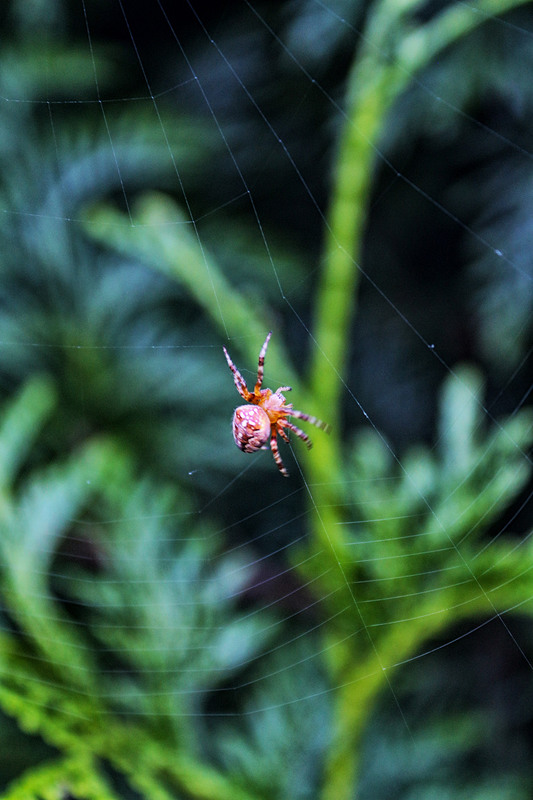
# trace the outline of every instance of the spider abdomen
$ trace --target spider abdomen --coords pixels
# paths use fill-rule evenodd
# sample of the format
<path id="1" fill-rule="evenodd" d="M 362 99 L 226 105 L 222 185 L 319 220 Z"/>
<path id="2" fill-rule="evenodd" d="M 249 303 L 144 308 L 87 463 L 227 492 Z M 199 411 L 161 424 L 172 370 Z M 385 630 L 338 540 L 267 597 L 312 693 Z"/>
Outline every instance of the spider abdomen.
<path id="1" fill-rule="evenodd" d="M 235 442 L 238 447 L 245 452 L 252 453 L 262 448 L 268 440 L 270 436 L 271 426 L 270 420 L 266 412 L 260 407 L 256 405 L 244 405 L 239 407 L 234 411 L 233 422 L 233 433 Z"/>

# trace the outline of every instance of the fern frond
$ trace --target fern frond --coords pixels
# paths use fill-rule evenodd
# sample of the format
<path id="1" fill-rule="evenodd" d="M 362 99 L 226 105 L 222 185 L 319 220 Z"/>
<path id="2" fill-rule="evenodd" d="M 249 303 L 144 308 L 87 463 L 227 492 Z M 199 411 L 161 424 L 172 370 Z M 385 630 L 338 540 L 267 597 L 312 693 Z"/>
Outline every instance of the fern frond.
<path id="1" fill-rule="evenodd" d="M 24 386 L 19 394 L 15 396 L 3 410 L 0 426 L 0 487 L 5 491 L 12 485 L 16 478 L 17 472 L 42 429 L 43 424 L 50 415 L 56 403 L 56 395 L 52 383 L 44 377 L 35 377 Z"/>
<path id="2" fill-rule="evenodd" d="M 107 477 L 120 460 L 114 447 L 107 442 L 95 442 L 89 444 L 65 463 L 47 468 L 39 474 L 32 474 L 20 491 L 20 497 L 14 496 L 1 521 L 0 551 L 3 567 L 0 573 L 0 587 L 9 611 L 32 641 L 38 655 L 57 668 L 57 673 L 85 691 L 95 690 L 92 656 L 75 626 L 71 624 L 51 594 L 49 580 L 50 567 L 59 542 L 94 491 L 105 483 Z"/>
<path id="3" fill-rule="evenodd" d="M 26 773 L 12 783 L 2 795 L 3 800 L 64 800 L 67 796 L 79 798 L 85 800 L 119 800 L 119 796 L 113 791 L 109 783 L 99 771 L 96 762 L 85 756 L 76 755 L 63 758 L 28 769 Z"/>

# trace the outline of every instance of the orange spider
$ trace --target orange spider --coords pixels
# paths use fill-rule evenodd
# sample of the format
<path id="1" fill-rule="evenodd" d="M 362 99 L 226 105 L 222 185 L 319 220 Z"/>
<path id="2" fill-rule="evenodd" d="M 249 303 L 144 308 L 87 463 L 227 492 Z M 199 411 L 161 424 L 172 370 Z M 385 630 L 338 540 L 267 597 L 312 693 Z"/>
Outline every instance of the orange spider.
<path id="1" fill-rule="evenodd" d="M 250 405 L 241 405 L 235 410 L 233 418 L 233 434 L 236 445 L 245 452 L 250 453 L 267 448 L 266 442 L 270 438 L 270 448 L 278 468 L 284 477 L 290 476 L 283 464 L 279 451 L 277 439 L 278 433 L 287 444 L 289 440 L 285 429 L 292 431 L 310 448 L 313 444 L 306 433 L 288 421 L 287 417 L 297 417 L 327 431 L 330 427 L 319 419 L 293 409 L 292 404 L 287 404 L 282 392 L 291 391 L 291 387 L 285 386 L 280 387 L 274 392 L 270 389 L 262 389 L 265 356 L 272 332 L 269 332 L 259 354 L 257 379 L 253 392 L 248 390 L 245 380 L 232 361 L 225 347 L 223 349 L 228 364 L 234 376 L 234 382 L 239 393 Z"/>

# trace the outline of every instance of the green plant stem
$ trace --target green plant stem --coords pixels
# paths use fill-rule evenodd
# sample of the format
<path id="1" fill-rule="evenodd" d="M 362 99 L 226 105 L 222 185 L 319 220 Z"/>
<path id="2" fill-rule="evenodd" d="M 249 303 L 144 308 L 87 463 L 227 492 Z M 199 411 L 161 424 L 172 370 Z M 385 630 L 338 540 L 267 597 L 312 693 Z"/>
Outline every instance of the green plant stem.
<path id="1" fill-rule="evenodd" d="M 362 664 L 351 676 L 353 682 L 340 688 L 335 697 L 334 709 L 336 725 L 334 737 L 331 744 L 325 769 L 324 783 L 321 800 L 338 800 L 345 797 L 352 797 L 361 757 L 361 744 L 370 714 L 374 710 L 375 700 L 382 690 L 385 682 L 384 675 L 377 669 L 363 676 Z"/>
<path id="2" fill-rule="evenodd" d="M 467 591 L 463 586 L 445 588 L 433 598 L 417 608 L 417 619 L 398 624 L 382 625 L 373 636 L 373 649 L 367 658 L 353 658 L 343 673 L 335 702 L 335 730 L 326 765 L 324 785 L 321 800 L 335 800 L 352 797 L 361 757 L 361 747 L 366 726 L 380 694 L 388 689 L 393 691 L 394 665 L 400 665 L 422 649 L 425 642 L 438 636 L 453 623 L 457 624 L 461 619 L 490 619 L 502 609 L 518 607 L 531 613 L 531 600 L 526 601 L 531 580 L 528 569 L 508 583 L 502 582 L 502 574 L 488 575 L 484 585 L 473 579 Z M 531 562 L 523 552 L 521 557 L 526 564 Z M 497 562 L 505 560 L 503 545 L 502 553 Z"/>
<path id="3" fill-rule="evenodd" d="M 367 657 L 352 658 L 343 674 L 342 683 L 335 699 L 335 731 L 326 765 L 323 789 L 321 800 L 338 800 L 342 798 L 352 798 L 360 764 L 363 738 L 368 721 L 378 698 L 387 688 L 391 689 L 394 670 L 389 665 L 400 664 L 406 659 L 430 637 L 446 627 L 454 613 L 450 610 L 428 606 L 426 616 L 421 608 L 422 616 L 418 620 L 398 625 L 383 626 L 384 634 L 372 636 L 373 645 Z"/>
<path id="4" fill-rule="evenodd" d="M 417 2 L 393 3 L 385 0 L 373 7 L 364 45 L 349 74 L 345 123 L 339 145 L 327 224 L 322 274 L 318 289 L 315 316 L 314 339 L 321 345 L 313 350 L 310 374 L 310 392 L 318 412 L 334 426 L 335 436 L 321 438 L 307 459 L 309 481 L 312 486 L 312 530 L 315 549 L 331 548 L 337 560 L 341 580 L 347 585 L 348 579 L 342 567 L 342 546 L 341 532 L 343 489 L 338 479 L 342 462 L 341 411 L 340 401 L 345 389 L 350 338 L 349 333 L 357 302 L 362 250 L 372 177 L 387 116 L 396 100 L 415 74 L 428 65 L 437 54 L 495 14 L 501 14 L 522 4 L 525 0 L 481 0 L 473 8 L 460 4 L 448 7 L 426 24 L 395 38 L 399 42 L 394 60 L 387 58 L 386 39 L 394 27 L 403 26 L 402 15 L 416 7 Z M 341 691 L 336 706 L 336 730 L 322 795 L 323 800 L 348 800 L 353 797 L 353 787 L 357 777 L 360 738 L 368 713 L 384 684 L 382 679 L 351 683 L 352 688 Z M 421 639 L 415 635 L 410 647 L 415 650 Z M 343 660 L 349 660 L 350 653 L 346 652 Z"/>
<path id="5" fill-rule="evenodd" d="M 314 336 L 321 346 L 313 351 L 310 379 L 310 387 L 319 407 L 327 411 L 332 424 L 336 426 L 340 420 L 339 401 L 344 388 L 342 380 L 345 375 L 349 343 L 348 333 L 356 308 L 361 265 L 362 245 L 367 217 L 369 194 L 375 163 L 380 155 L 379 145 L 386 118 L 393 104 L 418 71 L 423 69 L 443 50 L 496 14 L 500 15 L 529 1 L 527 0 L 481 0 L 472 7 L 460 4 L 447 8 L 425 25 L 406 33 L 399 43 L 393 61 L 387 57 L 386 44 L 388 31 L 403 23 L 401 19 L 409 5 L 414 8 L 419 2 L 393 3 L 385 1 L 374 6 L 362 52 L 356 59 L 348 77 L 345 119 L 335 166 L 323 258 L 323 267 L 316 300 Z"/>

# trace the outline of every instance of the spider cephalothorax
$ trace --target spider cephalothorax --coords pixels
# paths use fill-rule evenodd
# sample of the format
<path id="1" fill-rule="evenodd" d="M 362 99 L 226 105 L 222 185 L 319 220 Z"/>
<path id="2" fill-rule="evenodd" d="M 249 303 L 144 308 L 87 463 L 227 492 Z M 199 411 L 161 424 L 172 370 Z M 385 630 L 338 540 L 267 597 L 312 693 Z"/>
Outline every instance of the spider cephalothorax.
<path id="1" fill-rule="evenodd" d="M 245 452 L 251 453 L 265 447 L 268 440 L 276 463 L 283 476 L 288 477 L 288 473 L 283 464 L 279 451 L 277 439 L 278 433 L 287 443 L 289 440 L 286 429 L 296 434 L 309 448 L 313 444 L 305 432 L 289 422 L 288 417 L 299 418 L 327 431 L 329 426 L 317 418 L 293 409 L 292 404 L 286 402 L 282 392 L 291 391 L 291 387 L 285 386 L 280 387 L 274 392 L 270 389 L 262 389 L 265 356 L 272 332 L 269 332 L 259 354 L 257 378 L 253 392 L 249 391 L 243 377 L 233 363 L 225 347 L 223 348 L 227 362 L 233 374 L 236 387 L 239 393 L 250 405 L 241 405 L 235 410 L 233 418 L 233 433 L 236 445 Z"/>

